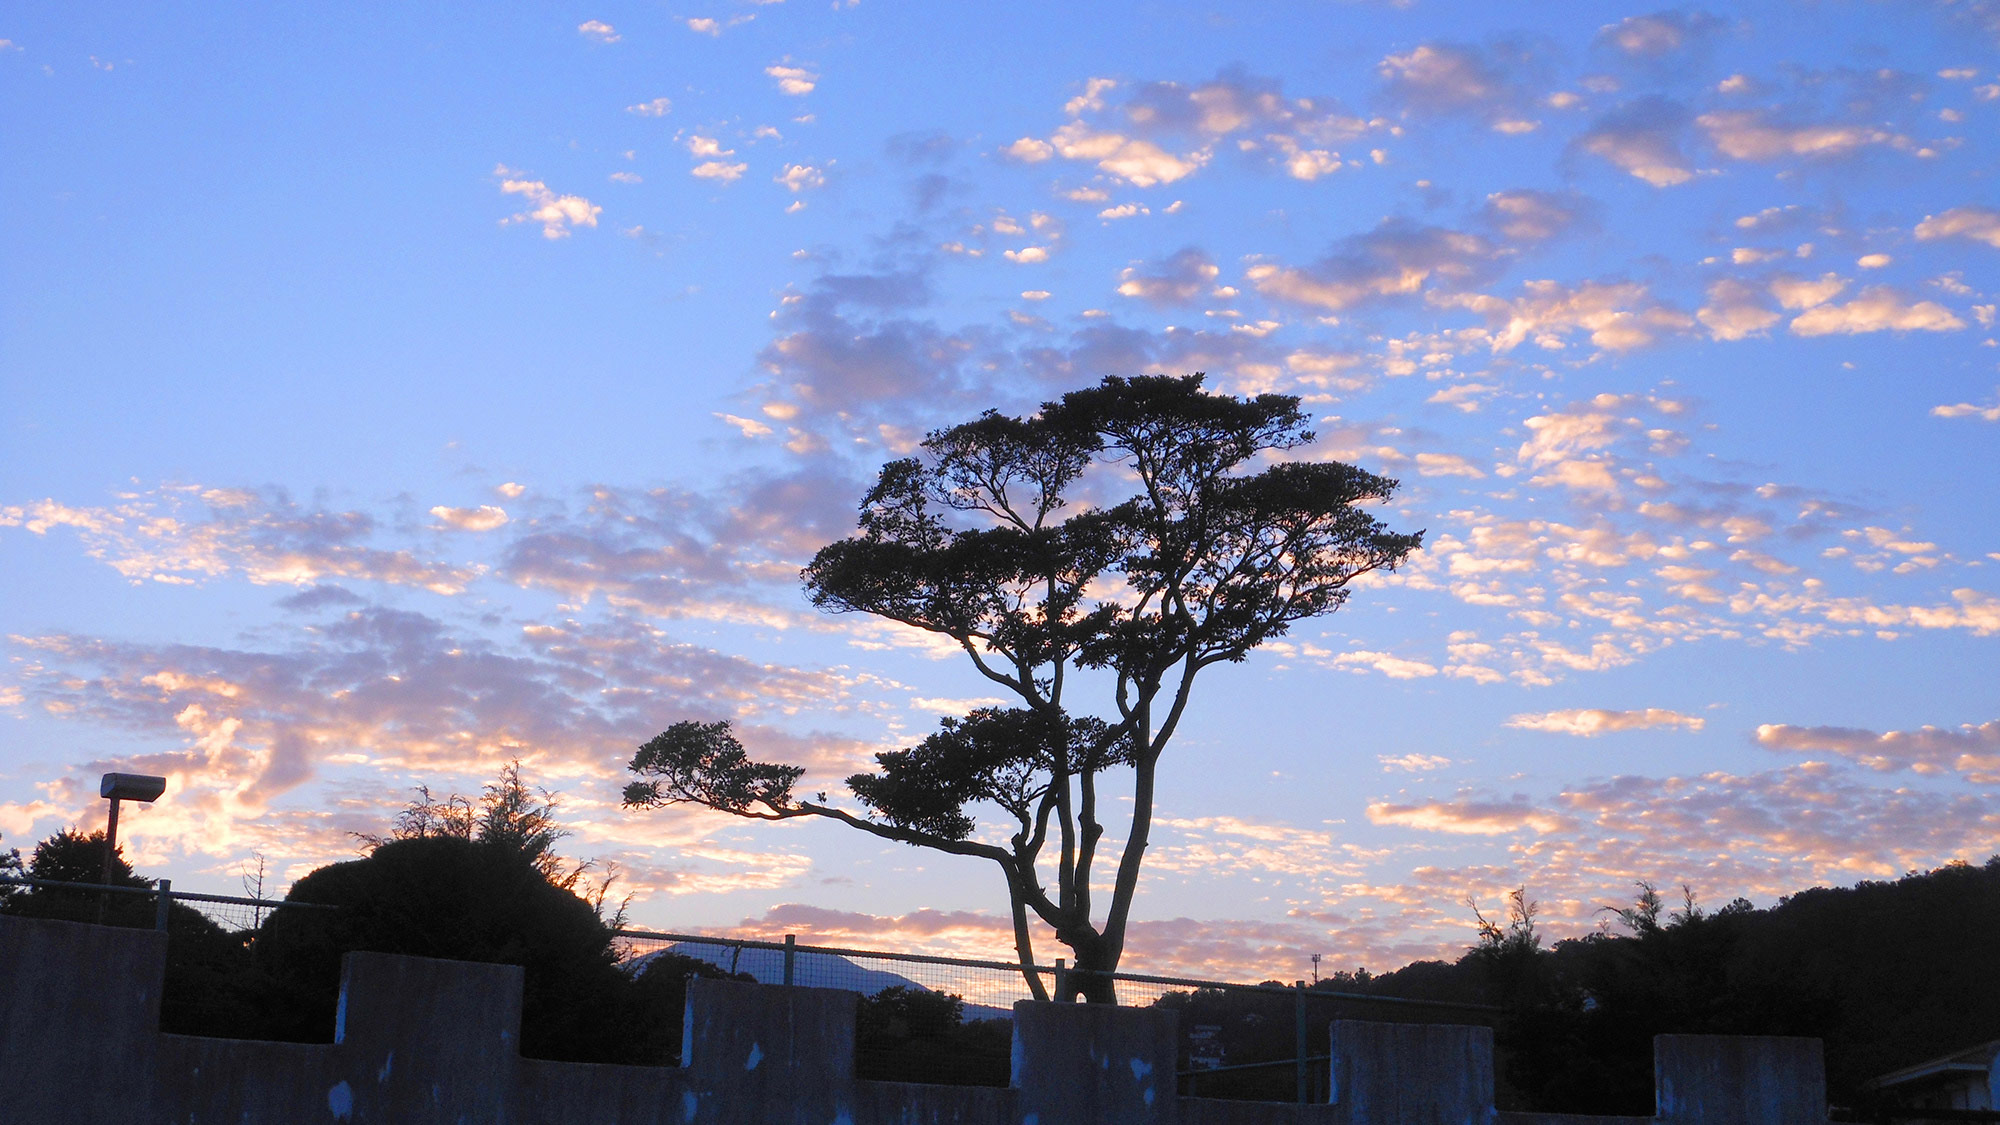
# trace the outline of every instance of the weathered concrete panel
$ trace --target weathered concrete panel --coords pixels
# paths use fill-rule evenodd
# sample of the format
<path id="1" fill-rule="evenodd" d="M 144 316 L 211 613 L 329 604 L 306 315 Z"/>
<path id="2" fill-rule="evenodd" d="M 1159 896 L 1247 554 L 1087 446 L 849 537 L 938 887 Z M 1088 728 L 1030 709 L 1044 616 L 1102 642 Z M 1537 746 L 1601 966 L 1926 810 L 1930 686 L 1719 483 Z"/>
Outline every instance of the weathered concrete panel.
<path id="1" fill-rule="evenodd" d="M 291 1123 L 336 1122 L 337 1095 L 330 1104 L 329 1093 L 342 1078 L 334 1045 L 266 1042 L 161 1034 L 159 1038 L 159 1083 L 153 1106 L 156 1125 L 287 1125 Z"/>
<path id="2" fill-rule="evenodd" d="M 1654 1125 L 1653 1117 L 1621 1117 L 1599 1113 L 1512 1113 L 1503 1109 L 1494 1116 L 1494 1125 Z"/>
<path id="3" fill-rule="evenodd" d="M 0 1122 L 42 1125 L 112 1125 L 147 1121 L 156 1080 L 159 1004 L 163 985 L 167 934 L 157 932 L 53 920 L 0 916 L 0 1057 L 7 1073 L 0 1085 Z"/>
<path id="4" fill-rule="evenodd" d="M 342 1076 L 325 1091 L 337 1119 L 351 1120 L 352 1125 L 456 1125 L 466 1121 L 510 1125 L 520 1058 L 518 1051 L 523 974 L 519 966 L 474 963 L 356 951 L 346 955 L 335 1035 Z M 351 1117 L 343 1119 L 337 1107 L 348 1105 Z"/>
<path id="5" fill-rule="evenodd" d="M 520 1094 L 514 1125 L 652 1125 L 657 1122 L 678 1122 L 688 1084 L 687 1075 L 680 1068 L 558 1062 L 523 1059 L 520 1070 Z"/>
<path id="6" fill-rule="evenodd" d="M 1341 1125 L 1340 1107 L 1324 1104 L 1295 1104 L 1184 1097 L 1179 1099 L 1180 1125 Z"/>
<path id="7" fill-rule="evenodd" d="M 689 981 L 687 1022 L 683 1045 L 688 1084 L 679 1112 L 662 1118 L 685 1125 L 827 1125 L 845 1118 L 853 1122 L 857 993 L 830 989 L 776 987 L 740 982 L 699 978 Z"/>
<path id="8" fill-rule="evenodd" d="M 934 1085 L 892 1082 L 856 1081 L 852 1105 L 854 1125 L 1003 1125 L 1014 1120 L 1015 1091 L 1008 1088 Z"/>
<path id="9" fill-rule="evenodd" d="M 1342 1125 L 1486 1125 L 1494 1119 L 1494 1079 L 1491 1028 L 1473 1026 L 1337 1020 L 1331 1026 L 1330 1102 L 1342 1110 Z"/>
<path id="10" fill-rule="evenodd" d="M 1179 1101 L 1175 1083 L 1178 1031 L 1176 1012 L 1082 1004 L 1021 1001 L 1014 1004 L 1013 1085 L 1018 1091 L 1015 1122 L 1033 1125 L 1178 1125 Z"/>
<path id="11" fill-rule="evenodd" d="M 1827 1121 L 1822 1044 L 1816 1039 L 1783 1037 L 1664 1035 L 1655 1037 L 1656 1115 L 1661 1125 L 1802 1125 Z"/>

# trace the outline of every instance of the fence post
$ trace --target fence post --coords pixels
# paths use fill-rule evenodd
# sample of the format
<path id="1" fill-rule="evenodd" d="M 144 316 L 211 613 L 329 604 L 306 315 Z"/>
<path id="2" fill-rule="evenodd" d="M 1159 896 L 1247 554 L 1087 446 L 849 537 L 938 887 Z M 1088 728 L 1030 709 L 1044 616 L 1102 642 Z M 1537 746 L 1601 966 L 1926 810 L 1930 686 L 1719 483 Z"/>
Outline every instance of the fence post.
<path id="1" fill-rule="evenodd" d="M 794 984 L 796 935 L 786 933 L 784 941 L 782 983 L 788 987 Z"/>
<path id="2" fill-rule="evenodd" d="M 1068 999 L 1066 988 L 1066 959 L 1058 957 L 1055 962 L 1054 971 L 1055 999 L 1060 1002 Z"/>
<path id="3" fill-rule="evenodd" d="M 1296 1101 L 1302 1104 L 1309 1102 L 1308 1026 L 1306 981 L 1298 980 L 1295 984 L 1295 1049 Z"/>
<path id="4" fill-rule="evenodd" d="M 172 901 L 171 880 L 162 878 L 158 883 L 156 899 L 156 930 L 163 932 L 168 931 L 169 915 Z"/>

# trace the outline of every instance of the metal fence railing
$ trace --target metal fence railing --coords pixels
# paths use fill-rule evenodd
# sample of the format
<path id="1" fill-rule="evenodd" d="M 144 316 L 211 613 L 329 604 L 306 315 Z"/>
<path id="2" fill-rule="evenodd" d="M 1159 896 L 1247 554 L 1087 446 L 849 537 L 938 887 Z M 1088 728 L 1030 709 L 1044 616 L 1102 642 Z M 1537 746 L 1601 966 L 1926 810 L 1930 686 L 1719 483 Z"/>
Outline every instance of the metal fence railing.
<path id="1" fill-rule="evenodd" d="M 176 904 L 195 911 L 224 931 L 243 934 L 257 930 L 274 910 L 333 910 L 333 906 L 212 894 L 173 891 L 171 879 L 160 879 L 152 887 L 85 883 L 8 875 L 0 877 L 0 891 L 12 888 L 37 893 L 36 915 L 70 920 L 170 930 Z"/>
<path id="2" fill-rule="evenodd" d="M 842 988 L 862 993 L 856 1063 L 862 1077 L 1002 1086 L 1007 1080 L 1013 1002 L 1032 998 L 1022 966 L 1009 962 L 799 944 L 791 934 L 781 941 L 624 929 L 616 937 L 625 963 L 636 967 L 663 953 L 693 958 L 763 983 Z M 1251 984 L 1119 971 L 1110 975 L 1119 1005 L 1168 1008 L 1180 1015 L 1179 1089 L 1184 1095 L 1305 1102 L 1327 1099 L 1330 1024 L 1340 1018 L 1404 1021 L 1491 1023 L 1498 1009 L 1482 1004 L 1347 992 L 1304 984 Z M 1051 994 L 1061 995 L 1068 969 L 1061 963 L 1031 968 Z"/>

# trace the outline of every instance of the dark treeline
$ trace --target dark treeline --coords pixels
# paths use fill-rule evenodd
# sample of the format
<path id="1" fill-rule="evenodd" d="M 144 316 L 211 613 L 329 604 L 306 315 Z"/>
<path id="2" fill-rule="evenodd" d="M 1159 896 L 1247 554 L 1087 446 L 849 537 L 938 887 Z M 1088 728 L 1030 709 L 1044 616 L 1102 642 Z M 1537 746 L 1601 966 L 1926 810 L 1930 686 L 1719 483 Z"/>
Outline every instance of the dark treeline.
<path id="1" fill-rule="evenodd" d="M 1606 911 L 1607 930 L 1544 948 L 1535 929 L 1535 904 L 1517 891 L 1505 920 L 1478 919 L 1481 942 L 1456 962 L 1422 961 L 1380 976 L 1340 973 L 1321 982 L 1321 989 L 1494 1004 L 1501 1106 L 1555 1112 L 1645 1115 L 1653 1112 L 1652 1037 L 1662 1033 L 1797 1035 L 1823 1039 L 1830 1098 L 1835 1105 L 1858 1105 L 1867 1078 L 2000 1037 L 2000 855 L 1979 866 L 1957 863 L 1897 880 L 1801 891 L 1764 910 L 1741 899 L 1709 911 L 1685 888 L 1674 903 L 1643 883 L 1633 904 Z M 1383 1019 L 1382 1014 L 1354 1011 L 1349 1018 Z"/>

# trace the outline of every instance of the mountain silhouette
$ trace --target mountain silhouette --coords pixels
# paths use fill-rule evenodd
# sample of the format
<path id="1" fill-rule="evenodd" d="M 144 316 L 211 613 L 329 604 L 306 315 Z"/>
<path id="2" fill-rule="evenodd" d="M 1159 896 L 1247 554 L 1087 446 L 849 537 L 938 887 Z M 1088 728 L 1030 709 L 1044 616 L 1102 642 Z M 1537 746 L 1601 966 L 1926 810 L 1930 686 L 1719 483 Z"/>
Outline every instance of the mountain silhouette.
<path id="1" fill-rule="evenodd" d="M 871 997 L 888 988 L 899 987 L 932 992 L 951 992 L 950 987 L 934 988 L 893 972 L 866 968 L 838 955 L 800 951 L 795 953 L 793 983 L 802 986 L 845 989 Z M 748 973 L 760 983 L 781 984 L 784 980 L 784 953 L 779 950 L 682 942 L 632 960 L 628 964 L 636 974 L 643 974 L 647 962 L 665 952 L 700 959 L 732 972 Z M 964 1020 L 1011 1019 L 1011 1009 L 965 1002 Z"/>

